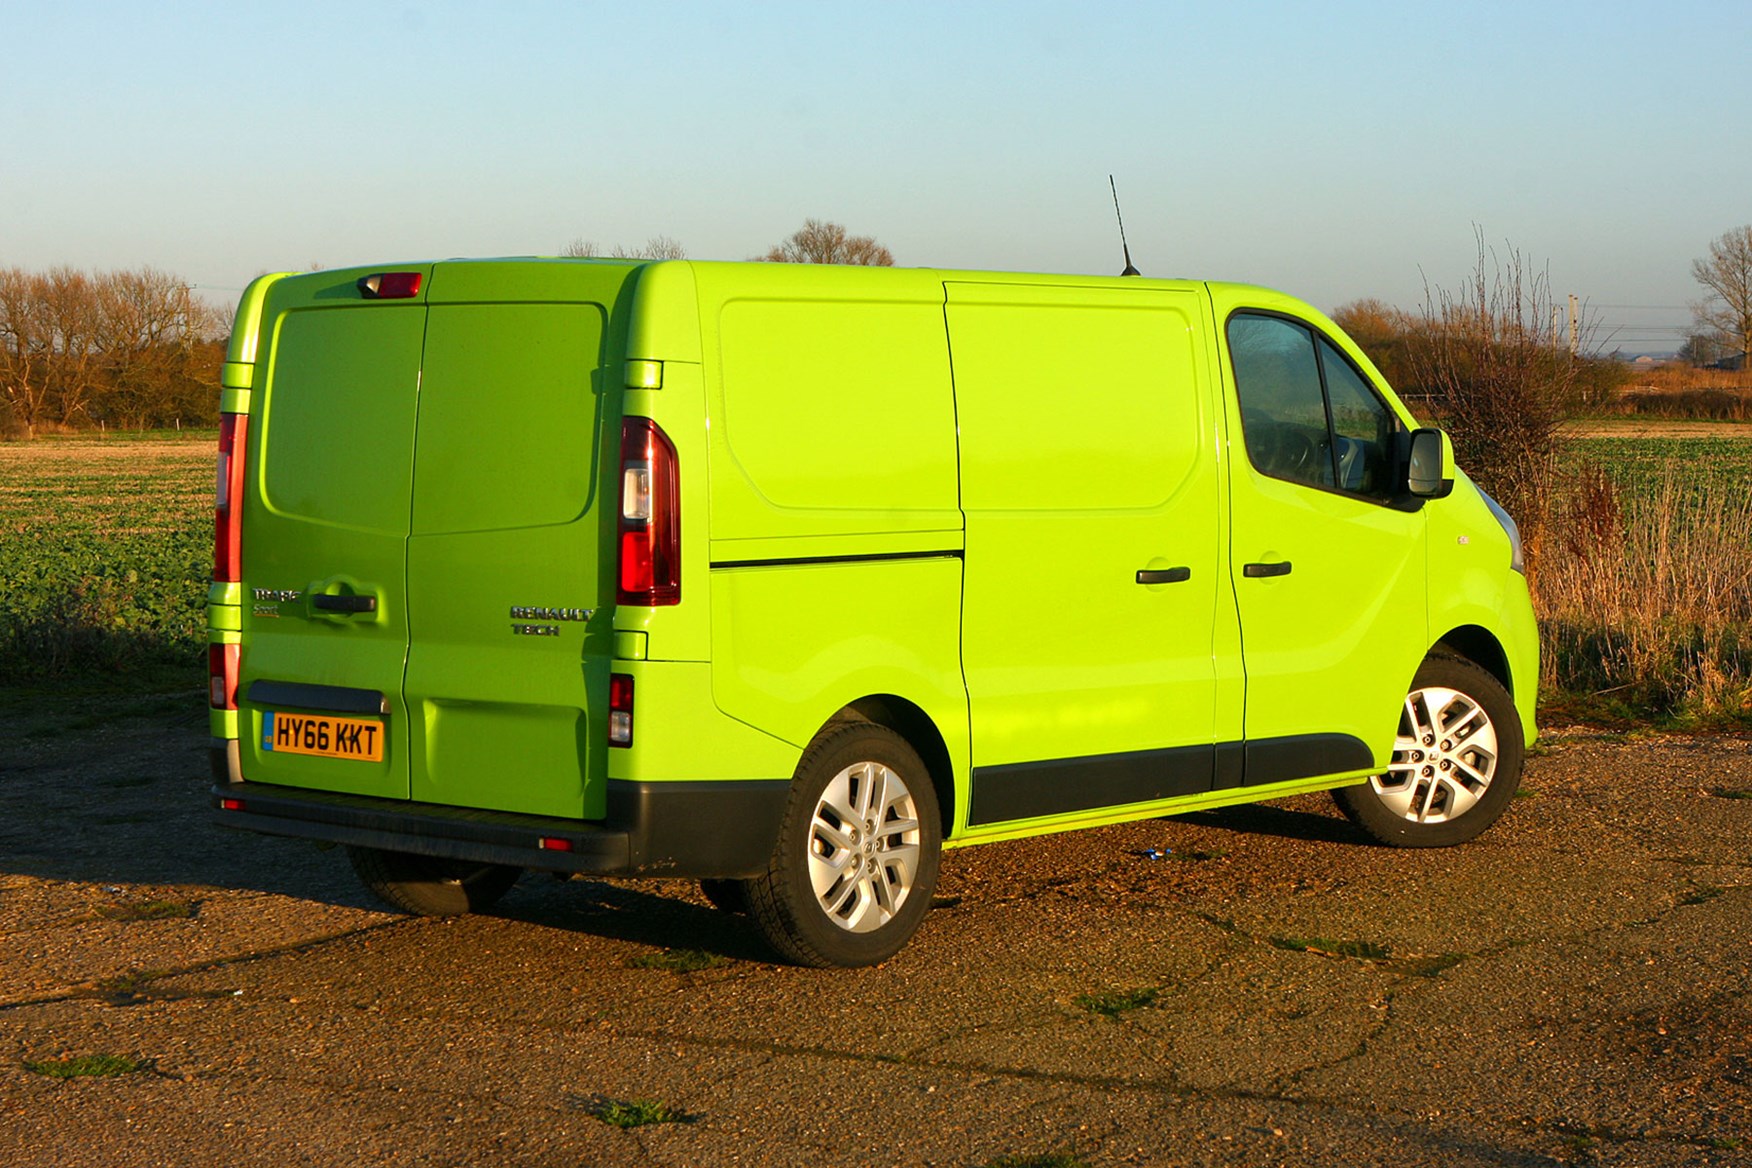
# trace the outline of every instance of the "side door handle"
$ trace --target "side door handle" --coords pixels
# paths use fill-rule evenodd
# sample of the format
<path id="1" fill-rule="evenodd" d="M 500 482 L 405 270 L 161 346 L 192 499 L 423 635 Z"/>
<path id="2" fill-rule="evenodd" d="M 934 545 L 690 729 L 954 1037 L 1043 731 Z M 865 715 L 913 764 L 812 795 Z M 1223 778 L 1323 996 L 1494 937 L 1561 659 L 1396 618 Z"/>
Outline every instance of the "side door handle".
<path id="1" fill-rule="evenodd" d="M 311 597 L 312 607 L 318 611 L 341 614 L 371 613 L 377 611 L 377 597 L 373 595 L 343 594 L 338 595 L 324 594 L 316 594 Z"/>
<path id="2" fill-rule="evenodd" d="M 1291 573 L 1292 567 L 1290 560 L 1272 563 L 1246 563 L 1243 568 L 1243 576 L 1250 578 L 1260 578 L 1286 576 Z"/>
<path id="3" fill-rule="evenodd" d="M 1155 570 L 1145 569 L 1136 571 L 1136 583 L 1144 585 L 1186 582 L 1191 576 L 1191 567 L 1181 566 L 1172 568 Z"/>

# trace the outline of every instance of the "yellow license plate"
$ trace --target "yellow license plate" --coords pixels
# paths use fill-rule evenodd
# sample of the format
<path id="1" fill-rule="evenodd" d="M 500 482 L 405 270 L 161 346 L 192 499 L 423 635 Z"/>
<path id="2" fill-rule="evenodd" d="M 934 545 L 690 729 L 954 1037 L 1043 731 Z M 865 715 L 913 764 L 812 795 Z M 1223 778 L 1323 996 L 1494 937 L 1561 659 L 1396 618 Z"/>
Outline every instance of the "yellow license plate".
<path id="1" fill-rule="evenodd" d="M 266 752 L 288 753 L 373 762 L 382 761 L 384 729 L 383 723 L 370 720 L 266 711 L 263 715 L 262 749 Z"/>

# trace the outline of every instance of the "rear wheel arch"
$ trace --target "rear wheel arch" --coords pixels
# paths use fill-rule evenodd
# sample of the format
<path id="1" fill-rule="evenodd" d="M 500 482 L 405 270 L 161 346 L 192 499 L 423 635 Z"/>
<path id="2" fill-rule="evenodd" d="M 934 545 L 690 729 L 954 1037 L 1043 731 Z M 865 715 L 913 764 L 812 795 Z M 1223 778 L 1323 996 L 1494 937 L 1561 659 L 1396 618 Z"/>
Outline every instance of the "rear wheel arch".
<path id="1" fill-rule="evenodd" d="M 936 797 L 941 819 L 941 836 L 946 839 L 953 831 L 957 809 L 953 763 L 946 741 L 929 715 L 921 708 L 907 699 L 889 693 L 864 696 L 842 707 L 817 734 L 817 739 L 842 723 L 860 721 L 874 723 L 892 730 L 906 740 L 927 768 Z"/>
<path id="2" fill-rule="evenodd" d="M 853 711 L 842 711 L 817 734 L 800 758 L 767 872 L 739 882 L 740 899 L 757 928 L 779 956 L 802 965 L 851 967 L 876 964 L 894 955 L 907 942 L 930 908 L 941 843 L 934 785 L 918 752 L 900 732 Z M 703 888 L 714 903 L 735 909 L 711 893 L 723 889 Z"/>

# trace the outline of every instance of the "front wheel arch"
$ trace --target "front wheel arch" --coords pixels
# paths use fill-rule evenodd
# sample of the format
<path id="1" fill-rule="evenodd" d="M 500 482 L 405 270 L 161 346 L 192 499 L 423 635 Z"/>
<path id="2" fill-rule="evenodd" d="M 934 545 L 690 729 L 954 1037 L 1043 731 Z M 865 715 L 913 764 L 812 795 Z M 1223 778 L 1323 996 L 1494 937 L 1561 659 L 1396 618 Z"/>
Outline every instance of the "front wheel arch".
<path id="1" fill-rule="evenodd" d="M 1518 787 L 1525 751 L 1524 729 L 1507 687 L 1487 669 L 1468 658 L 1433 651 L 1415 673 L 1399 721 L 1389 769 L 1359 784 L 1334 790 L 1333 798 L 1346 817 L 1380 843 L 1405 847 L 1449 846 L 1473 839 L 1499 819 Z"/>
<path id="2" fill-rule="evenodd" d="M 1516 685 L 1506 651 L 1497 637 L 1488 630 L 1478 625 L 1457 626 L 1439 638 L 1431 653 L 1455 656 L 1467 659 L 1490 673 L 1513 699 L 1516 693 Z"/>

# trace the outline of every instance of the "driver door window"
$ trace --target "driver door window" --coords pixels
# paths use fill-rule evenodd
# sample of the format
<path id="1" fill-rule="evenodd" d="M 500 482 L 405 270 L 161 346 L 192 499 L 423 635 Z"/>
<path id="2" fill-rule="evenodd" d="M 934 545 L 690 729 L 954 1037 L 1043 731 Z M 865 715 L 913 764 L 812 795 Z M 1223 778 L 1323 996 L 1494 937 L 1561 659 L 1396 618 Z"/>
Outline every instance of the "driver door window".
<path id="1" fill-rule="evenodd" d="M 1277 317 L 1242 313 L 1231 317 L 1227 329 L 1247 450 L 1254 467 L 1273 477 L 1383 500 L 1391 494 L 1394 417 L 1351 363 L 1325 338 L 1304 325 Z"/>

